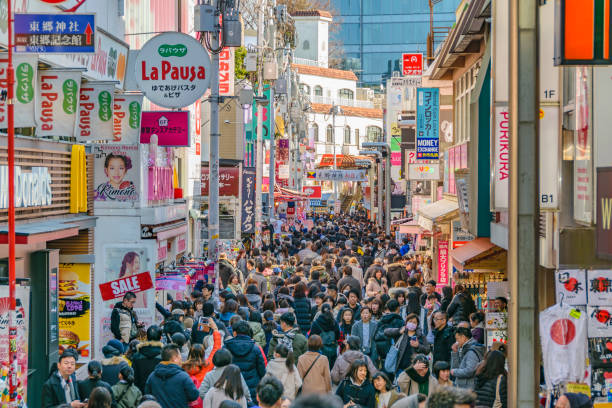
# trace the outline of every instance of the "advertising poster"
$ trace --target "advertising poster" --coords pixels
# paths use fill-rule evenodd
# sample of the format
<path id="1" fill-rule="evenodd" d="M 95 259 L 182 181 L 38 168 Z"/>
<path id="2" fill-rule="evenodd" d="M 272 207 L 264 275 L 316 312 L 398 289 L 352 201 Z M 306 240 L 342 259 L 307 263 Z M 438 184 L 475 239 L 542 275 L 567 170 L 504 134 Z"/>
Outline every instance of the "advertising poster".
<path id="1" fill-rule="evenodd" d="M 17 388 L 17 396 L 26 402 L 27 392 L 28 364 L 28 323 L 30 319 L 29 313 L 30 297 L 30 287 L 16 286 L 16 317 L 17 337 L 16 342 L 17 346 L 16 353 L 16 374 L 18 383 Z M 8 325 L 9 321 L 9 288 L 7 284 L 0 286 L 0 361 L 3 379 L 0 382 L 0 405 L 4 407 L 8 400 L 8 384 L 4 372 L 8 370 L 9 360 L 9 329 Z"/>
<path id="2" fill-rule="evenodd" d="M 442 241 L 438 241 L 438 286 L 447 286 L 449 283 L 449 242 L 446 240 Z"/>
<path id="3" fill-rule="evenodd" d="M 586 270 L 560 270 L 555 272 L 555 292 L 557 295 L 557 302 L 562 302 L 573 306 L 586 305 L 587 303 L 587 293 Z"/>
<path id="4" fill-rule="evenodd" d="M 603 337 L 612 337 L 612 306 L 589 306 L 587 307 L 588 321 L 588 338 Z"/>
<path id="5" fill-rule="evenodd" d="M 72 70 L 51 69 L 38 72 L 38 93 L 36 101 L 36 119 L 37 125 L 36 132 L 36 136 L 72 136 L 74 132 L 78 109 L 79 96 L 79 92 L 81 81 L 81 72 Z"/>
<path id="6" fill-rule="evenodd" d="M 607 390 L 606 379 L 612 378 L 612 368 L 597 368 L 593 370 L 591 376 L 591 397 L 596 398 L 607 397 L 608 393 Z"/>
<path id="7" fill-rule="evenodd" d="M 91 320 L 91 281 L 91 264 L 62 263 L 59 268 L 59 285 L 58 289 L 59 301 L 59 341 L 60 353 L 67 349 L 75 349 L 79 355 L 79 362 L 88 362 L 91 355 L 91 338 L 90 334 Z"/>
<path id="8" fill-rule="evenodd" d="M 576 106 L 576 130 L 574 134 L 575 155 L 574 168 L 574 219 L 579 222 L 587 224 L 591 224 L 593 219 L 592 202 L 593 189 L 592 158 L 592 131 L 590 124 L 592 114 L 589 110 L 589 106 L 591 95 L 589 72 L 588 67 L 578 67 L 576 70 L 576 92 L 575 96 Z"/>
<path id="9" fill-rule="evenodd" d="M 612 362 L 612 337 L 602 337 L 600 338 L 592 338 L 588 339 L 588 345 L 590 362 L 593 367 L 609 366 Z"/>
<path id="10" fill-rule="evenodd" d="M 138 145 L 134 146 L 122 145 L 97 145 L 92 148 L 95 155 L 94 200 L 99 202 L 128 203 L 133 203 L 139 201 L 140 181 L 140 164 L 139 149 Z"/>
<path id="11" fill-rule="evenodd" d="M 242 233 L 250 233 L 254 232 L 255 222 L 254 224 L 255 198 L 255 182 L 256 172 L 254 167 L 244 167 L 242 177 L 243 177 L 242 184 L 242 210 L 241 229 Z"/>
<path id="12" fill-rule="evenodd" d="M 589 270 L 587 273 L 588 297 L 588 304 L 592 306 L 612 306 L 612 270 Z"/>
<path id="13" fill-rule="evenodd" d="M 150 143 L 150 140 L 153 135 L 157 135 L 157 146 L 164 146 L 190 147 L 189 128 L 189 111 L 147 111 L 142 113 L 140 136 L 140 143 L 146 144 Z"/>
<path id="14" fill-rule="evenodd" d="M 151 274 L 147 269 L 148 259 L 148 255 L 147 250 L 141 247 L 117 246 L 110 246 L 105 249 L 104 255 L 105 259 L 105 264 L 104 277 L 102 285 L 123 279 L 138 276 L 145 272 Z M 155 291 L 147 290 L 136 293 L 137 298 L 134 307 L 136 309 L 147 309 L 152 303 L 150 296 Z M 116 301 L 110 300 L 105 302 L 109 309 L 113 307 Z M 153 288 L 152 284 L 149 289 Z"/>
<path id="15" fill-rule="evenodd" d="M 498 209 L 508 209 L 509 175 L 510 170 L 509 165 L 509 110 L 507 106 L 495 106 L 495 129 L 494 152 L 494 172 L 493 187 L 494 197 L 493 208 Z"/>
<path id="16" fill-rule="evenodd" d="M 439 156 L 439 88 L 417 88 L 417 159 L 438 160 Z"/>
<path id="17" fill-rule="evenodd" d="M 238 197 L 240 180 L 239 179 L 240 174 L 238 167 L 219 167 L 219 196 L 231 196 Z M 208 166 L 202 166 L 201 195 L 204 196 L 208 196 L 209 186 L 209 170 Z"/>
<path id="18" fill-rule="evenodd" d="M 143 95 L 139 94 L 133 94 L 127 95 L 115 95 L 113 113 L 114 117 L 113 134 L 113 142 L 134 145 L 139 144 Z"/>
<path id="19" fill-rule="evenodd" d="M 14 119 L 16 128 L 25 127 L 32 127 L 36 126 L 35 117 L 35 95 L 37 87 L 38 71 L 38 59 L 37 55 L 13 54 L 13 64 L 15 72 L 15 100 Z M 6 83 L 8 61 L 6 52 L 0 55 L 0 89 L 3 91 L 7 89 L 7 81 Z M 7 104 L 6 100 L 0 99 L 0 128 L 4 129 L 8 127 Z"/>
<path id="20" fill-rule="evenodd" d="M 113 140 L 113 125 L 114 94 L 115 84 L 112 82 L 85 82 L 81 85 L 78 110 L 78 119 L 74 131 L 74 135 L 79 142 L 83 142 L 103 140 Z"/>

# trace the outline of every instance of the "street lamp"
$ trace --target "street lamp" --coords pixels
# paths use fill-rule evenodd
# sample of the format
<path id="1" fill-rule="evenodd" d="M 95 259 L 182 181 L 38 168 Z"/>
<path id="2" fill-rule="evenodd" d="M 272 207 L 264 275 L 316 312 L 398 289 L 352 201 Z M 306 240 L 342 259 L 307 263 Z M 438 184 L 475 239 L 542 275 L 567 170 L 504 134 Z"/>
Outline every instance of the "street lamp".
<path id="1" fill-rule="evenodd" d="M 382 142 L 365 142 L 361 144 L 365 148 L 371 149 L 375 149 L 379 151 L 385 159 L 385 197 L 386 201 L 385 210 L 385 232 L 387 235 L 390 234 L 390 223 L 391 201 L 391 177 L 390 173 L 391 169 L 391 150 L 389 144 Z"/>

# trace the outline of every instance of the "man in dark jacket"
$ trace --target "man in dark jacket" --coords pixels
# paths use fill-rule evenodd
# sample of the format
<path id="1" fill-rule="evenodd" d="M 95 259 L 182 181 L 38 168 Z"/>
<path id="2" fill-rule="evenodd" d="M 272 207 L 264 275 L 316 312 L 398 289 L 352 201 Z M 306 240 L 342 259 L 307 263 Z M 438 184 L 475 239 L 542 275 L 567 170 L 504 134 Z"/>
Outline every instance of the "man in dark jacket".
<path id="1" fill-rule="evenodd" d="M 374 338 L 377 354 L 382 358 L 387 355 L 391 346 L 391 339 L 383 333 L 385 330 L 391 328 L 400 328 L 405 324 L 399 313 L 399 305 L 398 300 L 392 299 L 387 302 L 387 312 L 383 315 L 378 324 Z"/>
<path id="2" fill-rule="evenodd" d="M 387 266 L 387 279 L 390 287 L 395 287 L 395 284 L 400 281 L 407 282 L 408 275 L 405 266 L 401 263 L 402 257 L 398 255 L 392 260 L 395 261 Z"/>
<path id="3" fill-rule="evenodd" d="M 307 339 L 302 333 L 299 327 L 295 327 L 296 322 L 293 313 L 287 312 L 280 316 L 280 324 L 282 332 L 281 334 L 276 330 L 272 330 L 273 336 L 270 341 L 268 351 L 268 359 L 274 358 L 274 352 L 280 340 L 281 343 L 291 342 L 291 348 L 293 349 L 294 357 L 296 361 L 300 356 L 306 352 L 307 346 Z"/>
<path id="4" fill-rule="evenodd" d="M 127 292 L 124 296 L 122 301 L 116 303 L 111 314 L 111 331 L 116 339 L 122 342 L 125 350 L 130 341 L 137 337 L 138 329 L 142 324 L 139 324 L 137 316 L 133 309 L 136 299 L 135 293 L 131 292 Z"/>
<path id="5" fill-rule="evenodd" d="M 420 300 L 422 293 L 421 289 L 417 285 L 417 279 L 413 277 L 408 279 L 408 287 L 406 293 L 406 316 L 413 313 L 419 316 L 421 308 Z"/>
<path id="6" fill-rule="evenodd" d="M 76 366 L 77 354 L 70 350 L 66 350 L 59 358 L 57 365 L 57 371 L 53 372 L 43 386 L 42 391 L 42 408 L 52 408 L 62 404 L 68 404 L 73 408 L 82 408 L 88 404 L 81 402 L 76 379 L 74 374 Z"/>
<path id="7" fill-rule="evenodd" d="M 161 355 L 163 344 L 161 341 L 162 331 L 157 325 L 151 325 L 147 331 L 147 341 L 138 344 L 137 351 L 132 357 L 132 367 L 134 371 L 135 384 L 143 393 L 144 391 L 146 382 L 149 376 L 154 370 L 157 365 L 161 362 Z"/>
<path id="8" fill-rule="evenodd" d="M 354 289 L 361 296 L 361 287 L 360 281 L 353 277 L 353 268 L 347 265 L 342 267 L 343 277 L 337 284 L 338 289 L 342 292 L 344 292 L 344 290 L 347 286 L 351 289 Z"/>
<path id="9" fill-rule="evenodd" d="M 451 357 L 452 345 L 455 343 L 454 332 L 453 328 L 447 325 L 447 320 L 448 318 L 446 312 L 438 311 L 433 315 L 434 331 L 433 361 L 434 365 L 437 361 L 445 361 L 450 363 Z"/>
<path id="10" fill-rule="evenodd" d="M 162 350 L 162 361 L 155 369 L 146 382 L 144 394 L 150 394 L 156 397 L 159 404 L 164 408 L 186 408 L 190 402 L 197 400 L 199 396 L 199 392 L 188 374 L 180 367 L 181 363 L 181 356 L 180 351 L 176 345 L 172 344 L 167 344 Z"/>
<path id="11" fill-rule="evenodd" d="M 265 374 L 265 362 L 262 349 L 251 339 L 250 334 L 251 329 L 246 321 L 238 321 L 232 328 L 234 337 L 226 341 L 224 347 L 231 352 L 233 359 L 233 364 L 238 366 L 249 388 L 253 401 L 256 397 L 256 389 L 258 384 Z"/>
<path id="12" fill-rule="evenodd" d="M 224 253 L 219 253 L 219 276 L 221 280 L 222 288 L 226 288 L 229 283 L 229 277 L 233 274 L 235 269 L 231 263 L 227 259 L 227 255 Z"/>

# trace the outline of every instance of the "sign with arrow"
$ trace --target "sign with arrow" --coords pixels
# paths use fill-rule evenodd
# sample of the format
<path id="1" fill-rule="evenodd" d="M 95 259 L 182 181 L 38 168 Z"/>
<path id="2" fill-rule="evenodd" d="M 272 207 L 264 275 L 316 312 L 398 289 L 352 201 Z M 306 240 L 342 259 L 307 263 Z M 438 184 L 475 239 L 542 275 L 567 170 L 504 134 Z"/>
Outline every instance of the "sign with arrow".
<path id="1" fill-rule="evenodd" d="M 14 17 L 15 43 L 15 51 L 29 53 L 95 53 L 95 14 L 38 14 L 16 13 Z"/>

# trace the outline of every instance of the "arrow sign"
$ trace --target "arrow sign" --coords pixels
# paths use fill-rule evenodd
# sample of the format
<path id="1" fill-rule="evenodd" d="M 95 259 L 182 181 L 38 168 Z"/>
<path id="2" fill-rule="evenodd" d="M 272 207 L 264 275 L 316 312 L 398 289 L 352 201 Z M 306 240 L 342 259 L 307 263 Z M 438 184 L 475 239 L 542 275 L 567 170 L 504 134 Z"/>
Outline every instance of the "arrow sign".
<path id="1" fill-rule="evenodd" d="M 90 13 L 86 14 L 35 14 L 15 13 L 14 18 L 15 40 L 15 51 L 27 53 L 95 53 L 95 15 Z"/>
<path id="2" fill-rule="evenodd" d="M 90 24 L 88 23 L 85 30 L 86 38 L 86 44 L 89 45 L 91 44 L 91 36 L 92 38 L 93 31 Z"/>

